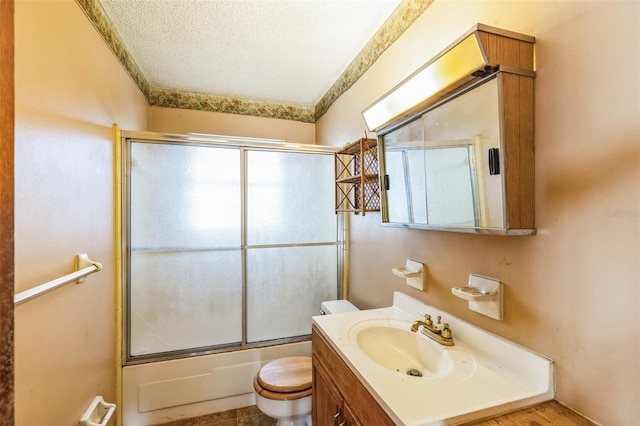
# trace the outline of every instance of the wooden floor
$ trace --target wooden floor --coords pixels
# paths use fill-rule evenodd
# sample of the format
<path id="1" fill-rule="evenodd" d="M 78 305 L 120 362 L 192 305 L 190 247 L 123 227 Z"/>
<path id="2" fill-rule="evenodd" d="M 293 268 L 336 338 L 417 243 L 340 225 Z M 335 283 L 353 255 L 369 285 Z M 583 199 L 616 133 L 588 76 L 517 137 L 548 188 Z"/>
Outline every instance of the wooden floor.
<path id="1" fill-rule="evenodd" d="M 465 426 L 596 426 L 596 424 L 566 407 L 555 401 L 550 401 L 532 407 L 511 413 L 497 417 L 465 424 Z"/>

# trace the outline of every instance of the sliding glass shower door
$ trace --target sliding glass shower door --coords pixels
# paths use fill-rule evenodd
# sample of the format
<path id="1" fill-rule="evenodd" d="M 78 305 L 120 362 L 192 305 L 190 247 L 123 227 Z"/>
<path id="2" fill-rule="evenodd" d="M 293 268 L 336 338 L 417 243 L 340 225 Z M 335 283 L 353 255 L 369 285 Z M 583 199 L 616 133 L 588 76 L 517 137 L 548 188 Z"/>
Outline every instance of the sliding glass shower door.
<path id="1" fill-rule="evenodd" d="M 333 158 L 330 153 L 294 152 L 279 149 L 236 145 L 200 145 L 129 140 L 127 146 L 127 199 L 128 235 L 126 239 L 127 267 L 125 316 L 127 320 L 127 361 L 167 356 L 179 356 L 215 350 L 227 350 L 306 338 L 310 333 L 311 319 L 322 301 L 336 298 L 338 285 L 338 257 L 337 220 L 333 208 Z"/>
<path id="2" fill-rule="evenodd" d="M 130 275 L 129 284 L 130 356 L 242 342 L 242 309 L 229 309 L 242 306 L 240 149 L 235 149 L 144 143 L 131 143 L 130 194 L 129 204 L 130 220 Z"/>
<path id="3" fill-rule="evenodd" d="M 311 321 L 310 316 L 319 312 L 320 302 L 336 298 L 337 282 L 336 217 L 334 209 L 333 174 L 333 157 L 328 155 L 258 151 L 247 151 L 247 225 L 246 229 L 247 259 L 247 342 L 256 342 L 310 334 Z"/>

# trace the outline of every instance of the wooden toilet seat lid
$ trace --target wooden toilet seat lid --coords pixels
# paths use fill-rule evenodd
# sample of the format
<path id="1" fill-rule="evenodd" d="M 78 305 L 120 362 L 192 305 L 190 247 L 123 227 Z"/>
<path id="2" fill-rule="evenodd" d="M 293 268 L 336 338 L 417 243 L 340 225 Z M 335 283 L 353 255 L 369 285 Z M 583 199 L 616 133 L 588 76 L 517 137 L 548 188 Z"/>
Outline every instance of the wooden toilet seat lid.
<path id="1" fill-rule="evenodd" d="M 295 392 L 273 392 L 266 389 L 261 386 L 258 382 L 258 374 L 256 374 L 253 383 L 256 393 L 265 398 L 273 400 L 292 400 L 301 399 L 308 396 L 312 395 L 312 387 L 301 391 Z"/>
<path id="2" fill-rule="evenodd" d="M 312 385 L 312 364 L 311 357 L 305 356 L 295 356 L 277 359 L 266 364 L 259 372 L 256 378 L 259 385 L 268 390 L 274 392 L 296 392 L 310 389 Z"/>

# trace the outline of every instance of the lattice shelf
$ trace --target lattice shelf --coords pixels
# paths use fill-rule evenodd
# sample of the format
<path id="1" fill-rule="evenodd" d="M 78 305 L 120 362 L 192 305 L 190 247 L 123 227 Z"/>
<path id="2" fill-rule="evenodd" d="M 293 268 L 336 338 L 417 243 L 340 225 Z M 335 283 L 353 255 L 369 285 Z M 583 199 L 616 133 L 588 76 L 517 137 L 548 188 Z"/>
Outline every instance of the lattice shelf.
<path id="1" fill-rule="evenodd" d="M 363 138 L 359 140 L 349 144 L 335 154 L 335 168 L 336 184 L 335 188 L 336 212 L 350 212 L 366 214 L 366 212 L 380 211 L 380 191 L 378 175 L 379 171 L 378 162 L 377 139 Z"/>

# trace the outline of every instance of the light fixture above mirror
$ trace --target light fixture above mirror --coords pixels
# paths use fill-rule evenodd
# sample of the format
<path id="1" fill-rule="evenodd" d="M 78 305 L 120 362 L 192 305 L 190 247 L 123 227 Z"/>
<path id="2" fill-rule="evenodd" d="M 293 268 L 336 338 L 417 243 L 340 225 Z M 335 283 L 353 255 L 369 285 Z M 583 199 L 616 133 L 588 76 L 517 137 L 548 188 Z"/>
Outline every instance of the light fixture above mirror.
<path id="1" fill-rule="evenodd" d="M 515 67 L 525 70 L 533 71 L 533 37 L 498 29 L 481 24 L 477 24 L 470 30 L 447 48 L 408 77 L 363 111 L 362 115 L 369 131 L 377 131 L 398 123 L 431 105 L 468 83 L 496 71 L 500 67 Z M 514 44 L 524 42 L 530 45 L 530 55 L 527 48 L 510 57 L 503 54 L 506 50 L 511 51 Z"/>

